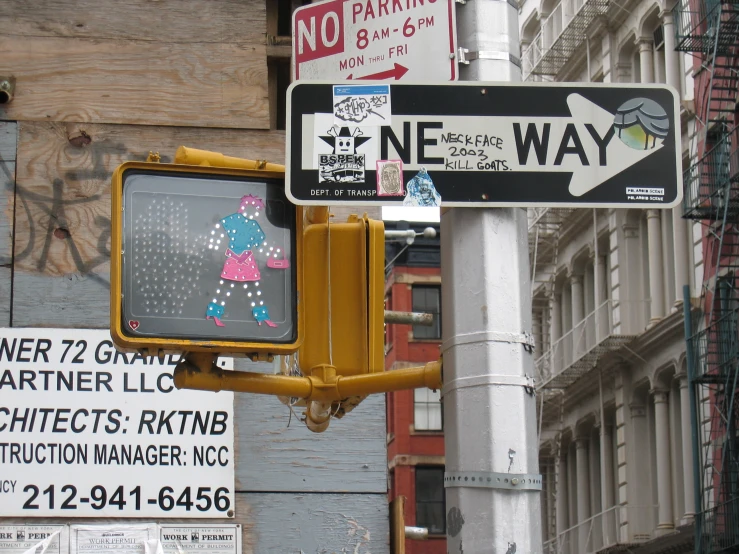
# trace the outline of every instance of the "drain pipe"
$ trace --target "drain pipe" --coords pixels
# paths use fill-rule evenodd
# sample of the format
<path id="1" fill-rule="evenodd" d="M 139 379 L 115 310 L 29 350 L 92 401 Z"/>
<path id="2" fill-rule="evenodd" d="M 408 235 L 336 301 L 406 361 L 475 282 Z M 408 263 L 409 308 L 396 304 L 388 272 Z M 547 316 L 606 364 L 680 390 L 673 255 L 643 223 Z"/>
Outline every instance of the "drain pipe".
<path id="1" fill-rule="evenodd" d="M 331 402 L 324 402 L 310 401 L 305 413 L 306 417 L 306 425 L 311 432 L 319 433 L 325 431 L 329 426 L 331 414 Z"/>
<path id="2" fill-rule="evenodd" d="M 704 553 L 702 535 L 703 516 L 701 488 L 700 457 L 699 453 L 700 445 L 698 410 L 696 395 L 694 384 L 696 378 L 695 355 L 693 342 L 692 315 L 691 310 L 692 306 L 691 299 L 690 285 L 683 285 L 683 292 L 684 331 L 686 343 L 686 356 L 690 405 L 692 450 L 693 456 L 693 470 L 694 504 L 693 508 L 695 512 L 694 525 L 695 553 L 700 554 Z"/>

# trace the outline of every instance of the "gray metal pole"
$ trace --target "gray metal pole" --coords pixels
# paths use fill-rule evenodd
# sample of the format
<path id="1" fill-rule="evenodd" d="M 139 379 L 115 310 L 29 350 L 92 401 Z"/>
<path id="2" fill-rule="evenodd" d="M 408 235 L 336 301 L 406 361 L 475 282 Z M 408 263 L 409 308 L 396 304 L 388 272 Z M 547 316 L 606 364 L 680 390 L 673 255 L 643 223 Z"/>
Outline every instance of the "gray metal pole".
<path id="1" fill-rule="evenodd" d="M 538 447 L 536 435 L 536 408 L 532 379 L 534 372 L 531 344 L 531 302 L 526 211 L 522 209 L 493 209 L 459 208 L 444 211 L 441 220 L 443 350 L 447 534 L 447 552 L 457 554 L 538 554 L 542 552 L 540 497 L 541 479 L 538 470 Z M 467 81 L 520 81 L 517 11 L 512 2 L 493 0 L 476 0 L 457 7 L 458 41 L 470 62 L 460 74 Z"/>

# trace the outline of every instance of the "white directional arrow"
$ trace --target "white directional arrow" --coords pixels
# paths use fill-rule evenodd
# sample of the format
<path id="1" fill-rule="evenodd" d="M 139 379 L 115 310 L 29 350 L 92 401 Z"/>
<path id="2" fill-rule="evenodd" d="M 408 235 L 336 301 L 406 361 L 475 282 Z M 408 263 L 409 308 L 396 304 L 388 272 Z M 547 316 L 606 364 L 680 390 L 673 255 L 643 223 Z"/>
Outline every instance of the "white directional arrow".
<path id="1" fill-rule="evenodd" d="M 496 173 L 505 171 L 546 173 L 563 172 L 572 174 L 568 192 L 574 196 L 581 196 L 662 148 L 661 140 L 648 150 L 631 148 L 619 139 L 617 129 L 613 128 L 615 115 L 574 92 L 567 99 L 570 116 L 483 116 L 415 115 L 393 114 L 391 127 L 359 127 L 359 135 L 353 135 L 357 125 L 349 125 L 350 136 L 370 137 L 353 152 L 365 155 L 365 170 L 375 170 L 375 161 L 385 159 L 403 159 L 404 170 L 416 170 L 425 167 L 431 175 L 440 171 L 468 171 L 488 174 L 494 187 Z M 337 154 L 321 136 L 325 136 L 335 123 L 334 114 L 303 114 L 303 130 L 302 169 L 318 169 L 318 154 Z"/>
<path id="2" fill-rule="evenodd" d="M 628 146 L 617 137 L 619 131 L 615 131 L 615 135 L 606 148 L 607 158 L 607 164 L 603 166 L 598 165 L 598 156 L 597 147 L 592 141 L 582 141 L 589 160 L 593 160 L 590 166 L 583 166 L 565 155 L 570 166 L 565 170 L 573 172 L 568 191 L 574 196 L 580 196 L 625 170 L 662 148 L 662 142 L 658 140 L 654 148 L 647 150 L 638 150 Z M 578 129 L 580 136 L 588 137 L 589 133 L 585 127 L 585 123 L 592 124 L 599 136 L 603 137 L 607 134 L 614 121 L 614 115 L 605 110 L 578 94 L 570 94 L 567 100 L 574 122 Z"/>

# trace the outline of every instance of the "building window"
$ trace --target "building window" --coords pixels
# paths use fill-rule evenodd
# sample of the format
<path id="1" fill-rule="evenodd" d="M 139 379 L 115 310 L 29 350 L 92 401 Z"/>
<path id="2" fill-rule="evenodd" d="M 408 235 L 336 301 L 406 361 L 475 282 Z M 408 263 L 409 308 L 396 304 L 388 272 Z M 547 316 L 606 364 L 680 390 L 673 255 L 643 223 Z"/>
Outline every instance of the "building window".
<path id="1" fill-rule="evenodd" d="M 660 51 L 664 50 L 664 30 L 662 25 L 660 25 L 653 31 L 654 49 L 656 51 Z"/>
<path id="2" fill-rule="evenodd" d="M 443 429 L 442 406 L 440 399 L 440 390 L 433 391 L 426 388 L 414 389 L 414 429 L 417 431 L 439 431 Z"/>
<path id="3" fill-rule="evenodd" d="M 433 323 L 431 326 L 419 325 L 413 325 L 413 337 L 416 339 L 441 339 L 441 323 L 440 314 L 441 310 L 440 295 L 440 286 L 426 286 L 414 285 L 412 289 L 412 308 L 413 312 L 429 313 L 433 314 Z"/>
<path id="4" fill-rule="evenodd" d="M 444 467 L 420 467 L 416 466 L 415 471 L 416 522 L 416 526 L 428 528 L 429 534 L 442 534 L 446 533 L 445 524 L 445 508 Z"/>

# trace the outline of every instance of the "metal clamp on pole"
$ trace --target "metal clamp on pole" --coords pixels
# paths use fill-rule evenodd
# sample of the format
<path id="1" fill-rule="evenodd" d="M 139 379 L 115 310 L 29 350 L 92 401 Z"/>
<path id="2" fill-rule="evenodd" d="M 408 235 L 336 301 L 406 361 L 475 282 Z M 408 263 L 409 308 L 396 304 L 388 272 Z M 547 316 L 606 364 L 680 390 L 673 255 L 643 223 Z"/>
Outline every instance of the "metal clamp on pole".
<path id="1" fill-rule="evenodd" d="M 456 487 L 466 487 L 496 489 L 535 491 L 542 491 L 542 478 L 541 474 L 516 474 L 492 472 L 445 472 L 444 477 L 444 484 L 445 488 Z"/>
<path id="2" fill-rule="evenodd" d="M 468 48 L 458 47 L 458 63 L 468 65 L 470 61 L 481 59 L 490 60 L 496 60 L 507 61 L 520 68 L 521 68 L 521 60 L 517 57 L 507 52 L 493 51 L 470 51 Z"/>
<path id="3" fill-rule="evenodd" d="M 534 378 L 526 376 L 496 375 L 481 375 L 470 377 L 458 378 L 445 383 L 442 387 L 441 392 L 442 396 L 454 390 L 464 388 L 492 385 L 505 386 L 520 386 L 524 388 L 528 394 L 532 394 L 534 390 L 535 384 Z"/>
<path id="4" fill-rule="evenodd" d="M 481 332 L 461 334 L 454 337 L 443 342 L 441 346 L 441 353 L 453 347 L 461 345 L 488 342 L 521 343 L 527 352 L 532 352 L 535 346 L 535 342 L 532 334 L 528 332 L 517 333 L 507 332 L 497 332 L 492 331 L 488 332 Z"/>

